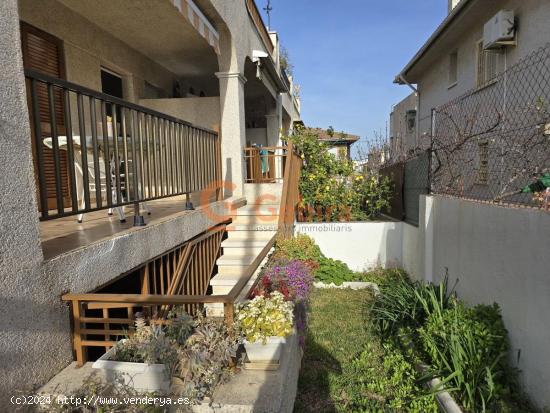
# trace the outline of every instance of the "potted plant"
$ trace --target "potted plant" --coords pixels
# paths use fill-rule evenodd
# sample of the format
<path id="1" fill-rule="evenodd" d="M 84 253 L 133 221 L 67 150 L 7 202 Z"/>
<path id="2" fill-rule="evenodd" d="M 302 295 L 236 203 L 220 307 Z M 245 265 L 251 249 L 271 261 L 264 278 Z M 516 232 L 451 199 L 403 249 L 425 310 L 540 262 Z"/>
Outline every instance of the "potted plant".
<path id="1" fill-rule="evenodd" d="M 104 370 L 107 381 L 122 384 L 143 392 L 168 392 L 171 384 L 172 371 L 177 362 L 178 352 L 175 340 L 170 339 L 160 325 L 147 325 L 145 319 L 138 317 L 135 322 L 135 332 L 129 337 L 118 342 L 94 363 L 92 368 Z"/>
<path id="2" fill-rule="evenodd" d="M 249 301 L 243 303 L 237 307 L 236 316 L 237 325 L 241 333 L 244 337 L 244 345 L 248 358 L 249 362 L 268 362 L 273 363 L 279 361 L 283 344 L 286 342 L 286 337 L 293 332 L 293 303 L 285 300 L 284 295 L 275 290 L 269 297 L 258 296 Z"/>

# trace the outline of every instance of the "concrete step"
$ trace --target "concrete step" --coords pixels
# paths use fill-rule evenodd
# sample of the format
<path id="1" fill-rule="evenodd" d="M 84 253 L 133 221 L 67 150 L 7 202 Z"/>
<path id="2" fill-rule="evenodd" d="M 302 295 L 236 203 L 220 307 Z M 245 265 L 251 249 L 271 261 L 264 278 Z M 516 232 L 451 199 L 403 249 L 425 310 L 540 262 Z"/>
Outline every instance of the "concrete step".
<path id="1" fill-rule="evenodd" d="M 280 203 L 281 196 L 283 184 L 281 183 L 270 183 L 254 184 L 248 183 L 244 185 L 244 194 L 243 194 L 247 201 L 248 205 L 262 204 L 267 205 L 279 205 Z"/>
<path id="2" fill-rule="evenodd" d="M 267 243 L 268 239 L 247 239 L 249 238 L 236 239 L 228 238 L 221 243 L 222 248 L 263 248 Z"/>
<path id="3" fill-rule="evenodd" d="M 228 265 L 218 265 L 218 271 L 217 269 L 218 274 L 224 275 L 235 276 L 239 276 L 243 274 L 248 266 L 248 265 L 244 266 Z"/>
<path id="4" fill-rule="evenodd" d="M 255 215 L 243 215 L 241 216 L 237 216 L 233 217 L 233 224 L 240 225 L 244 225 L 255 224 L 260 226 L 267 225 L 277 225 L 279 219 L 278 215 L 269 215 L 265 216 Z"/>
<path id="5" fill-rule="evenodd" d="M 263 231 L 237 230 L 228 231 L 228 236 L 227 240 L 236 240 L 243 241 L 241 240 L 254 241 L 268 241 L 276 234 L 276 230 L 270 231 Z"/>
<path id="6" fill-rule="evenodd" d="M 237 232 L 241 231 L 252 232 L 276 232 L 278 228 L 278 223 L 269 223 L 239 224 L 241 223 L 233 224 L 233 223 L 227 226 L 227 232 Z"/>
<path id="7" fill-rule="evenodd" d="M 210 283 L 213 287 L 225 287 L 234 286 L 240 279 L 244 275 L 244 271 L 238 273 L 232 274 L 222 274 L 218 273 L 213 277 L 211 278 Z"/>
<path id="8" fill-rule="evenodd" d="M 235 216 L 258 215 L 278 215 L 279 205 L 253 205 L 255 204 L 249 205 L 248 204 L 244 206 L 237 209 L 234 214 Z"/>
<path id="9" fill-rule="evenodd" d="M 223 253 L 230 255 L 235 255 L 235 253 L 242 253 L 246 255 L 257 255 L 260 253 L 267 243 L 267 240 L 254 241 L 250 241 L 245 239 L 237 240 L 232 240 L 228 239 L 222 242 Z"/>
<path id="10" fill-rule="evenodd" d="M 248 266 L 253 262 L 257 255 L 255 254 L 248 255 L 244 252 L 232 251 L 231 256 L 226 253 L 219 258 L 218 257 L 217 263 L 218 267 L 223 266 Z"/>

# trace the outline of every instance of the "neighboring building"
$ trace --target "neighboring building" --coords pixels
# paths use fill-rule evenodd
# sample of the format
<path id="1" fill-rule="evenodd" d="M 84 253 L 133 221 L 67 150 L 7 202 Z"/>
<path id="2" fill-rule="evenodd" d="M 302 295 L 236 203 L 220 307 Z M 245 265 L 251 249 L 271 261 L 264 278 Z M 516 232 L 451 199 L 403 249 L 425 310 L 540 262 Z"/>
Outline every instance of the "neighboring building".
<path id="1" fill-rule="evenodd" d="M 326 143 L 329 147 L 329 152 L 340 158 L 346 158 L 351 159 L 351 146 L 361 138 L 358 135 L 354 135 L 343 132 L 337 132 L 330 128 L 329 129 L 315 128 L 310 128 L 311 131 L 318 135 L 320 141 Z"/>
<path id="2" fill-rule="evenodd" d="M 5 0 L 0 3 L 0 252 L 0 274 L 2 293 L 0 339 L 3 382 L 0 392 L 0 405 L 8 406 L 7 397 L 44 383 L 73 360 L 73 337 L 77 359 L 82 359 L 83 334 L 72 333 L 68 306 L 61 301 L 62 294 L 100 292 L 137 268 L 146 275 L 150 264 L 159 261 L 169 269 L 169 258 L 177 259 L 178 247 L 223 221 L 224 198 L 239 202 L 244 197 L 262 195 L 248 190 L 246 161 L 243 155 L 246 144 L 280 145 L 280 132 L 285 133 L 300 116 L 300 100 L 290 92 L 296 88 L 279 66 L 279 41 L 276 33 L 266 30 L 254 1 L 196 0 L 99 0 L 95 1 L 47 0 Z M 136 228 L 106 214 L 111 206 L 121 214 L 123 205 L 133 206 Z M 192 200 L 196 210 L 183 212 Z M 73 309 L 73 317 L 87 305 Z M 143 284 L 137 293 L 151 290 Z M 151 216 L 141 216 L 143 210 L 151 212 Z M 221 178 L 228 183 L 222 189 Z"/>
<path id="3" fill-rule="evenodd" d="M 449 14 L 411 60 L 395 78 L 395 83 L 417 85 L 418 95 L 418 132 L 420 137 L 429 134 L 431 126 L 431 110 L 475 88 L 492 87 L 491 81 L 496 75 L 536 50 L 546 45 L 550 39 L 550 26 L 546 23 L 550 17 L 550 2 L 543 0 L 510 0 L 495 2 L 476 0 L 467 0 L 455 1 L 449 0 Z M 488 22 L 501 10 L 510 10 L 514 12 L 515 20 L 515 44 L 493 49 L 483 49 L 484 25 Z"/>
<path id="4" fill-rule="evenodd" d="M 536 228 L 547 226 L 543 211 L 526 208 L 503 208 L 507 204 L 535 206 L 530 195 L 521 190 L 548 169 L 549 145 L 547 127 L 550 121 L 547 102 L 550 95 L 548 59 L 550 55 L 550 2 L 546 0 L 505 0 L 499 1 L 463 0 L 449 2 L 449 14 L 420 49 L 395 78 L 395 83 L 406 85 L 417 93 L 417 146 L 425 148 L 432 143 L 430 186 L 434 196 L 426 199 L 426 203 L 455 202 L 456 206 L 446 211 L 442 208 L 419 219 L 432 231 L 434 221 L 444 222 L 443 228 L 430 233 L 434 241 L 433 259 L 424 263 L 428 271 L 460 278 L 457 293 L 470 304 L 498 302 L 510 337 L 510 358 L 521 372 L 522 386 L 539 408 L 549 404 L 550 359 L 540 355 L 550 344 L 550 336 L 543 327 L 549 310 L 546 300 L 530 295 L 538 291 L 548 291 L 548 279 L 540 278 L 541 269 L 532 270 L 531 258 L 537 242 Z M 509 248 L 514 238 L 514 224 L 519 221 L 523 225 L 530 220 L 537 220 L 531 225 L 533 237 L 522 240 L 526 254 L 522 255 L 521 247 Z M 476 244 L 487 233 L 491 242 Z M 418 187 L 414 168 L 411 185 Z M 486 214 L 483 219 L 476 221 L 477 214 Z M 453 251 L 452 256 L 445 257 L 446 251 Z M 503 205 L 490 205 L 499 202 Z"/>
<path id="5" fill-rule="evenodd" d="M 389 160 L 393 161 L 397 161 L 408 154 L 416 148 L 417 142 L 417 126 L 416 128 L 418 101 L 415 92 L 411 94 L 395 105 L 394 105 L 390 114 L 390 131 L 388 144 L 390 149 Z"/>

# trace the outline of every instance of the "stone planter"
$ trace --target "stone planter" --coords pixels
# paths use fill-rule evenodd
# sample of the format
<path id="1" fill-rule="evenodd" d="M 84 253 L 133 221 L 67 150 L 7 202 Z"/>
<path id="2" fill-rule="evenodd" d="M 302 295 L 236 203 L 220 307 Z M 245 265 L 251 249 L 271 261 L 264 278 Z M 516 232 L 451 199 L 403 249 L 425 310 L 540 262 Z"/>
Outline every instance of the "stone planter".
<path id="1" fill-rule="evenodd" d="M 244 341 L 244 345 L 247 355 L 249 361 L 253 363 L 257 362 L 278 363 L 281 355 L 282 349 L 286 342 L 286 337 L 281 337 L 271 336 L 273 337 L 268 337 L 266 343 L 258 342 L 253 343 L 246 340 Z"/>
<path id="2" fill-rule="evenodd" d="M 105 377 L 108 382 L 119 382 L 133 388 L 138 391 L 151 392 L 168 392 L 170 388 L 171 379 L 164 364 L 152 364 L 116 361 L 110 359 L 114 354 L 114 348 L 112 348 L 92 364 L 92 368 L 103 370 Z"/>

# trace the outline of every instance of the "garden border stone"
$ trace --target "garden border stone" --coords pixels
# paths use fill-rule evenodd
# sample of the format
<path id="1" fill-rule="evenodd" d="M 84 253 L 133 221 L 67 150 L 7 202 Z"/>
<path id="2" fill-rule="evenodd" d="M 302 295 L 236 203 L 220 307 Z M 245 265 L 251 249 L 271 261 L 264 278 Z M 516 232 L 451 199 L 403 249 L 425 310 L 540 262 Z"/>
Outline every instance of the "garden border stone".
<path id="1" fill-rule="evenodd" d="M 329 284 L 321 282 L 314 282 L 314 287 L 319 288 L 329 288 L 344 289 L 349 288 L 354 290 L 367 289 L 372 289 L 377 295 L 379 292 L 379 288 L 377 284 L 372 282 L 343 282 L 340 286 L 333 283 Z"/>

